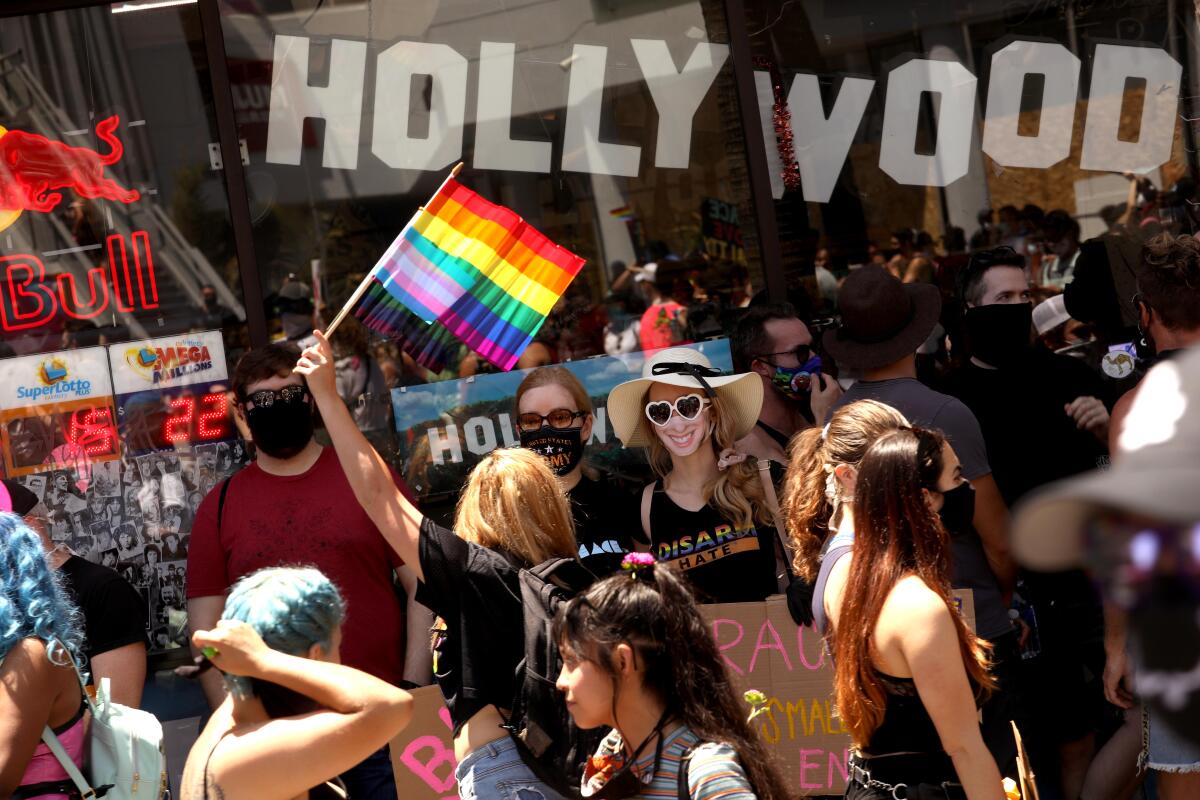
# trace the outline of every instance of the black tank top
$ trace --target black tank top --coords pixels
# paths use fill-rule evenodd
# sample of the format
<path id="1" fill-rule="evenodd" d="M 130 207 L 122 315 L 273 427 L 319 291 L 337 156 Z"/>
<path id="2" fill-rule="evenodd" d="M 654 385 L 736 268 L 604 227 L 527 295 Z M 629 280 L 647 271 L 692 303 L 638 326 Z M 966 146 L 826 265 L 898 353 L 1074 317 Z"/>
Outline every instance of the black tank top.
<path id="1" fill-rule="evenodd" d="M 883 720 L 872 736 L 865 750 L 866 755 L 873 756 L 899 752 L 936 754 L 944 752 L 937 731 L 916 690 L 914 681 L 910 678 L 901 678 L 888 675 L 875 669 L 886 693 L 886 704 Z M 829 622 L 824 610 L 824 597 L 832 569 L 840 559 L 851 554 L 853 549 L 853 534 L 839 533 L 829 539 L 823 547 L 820 570 L 814 588 L 812 608 L 817 629 L 828 637 Z"/>
<path id="2" fill-rule="evenodd" d="M 694 512 L 680 507 L 667 494 L 658 481 L 654 485 L 649 516 L 652 552 L 658 560 L 675 562 L 689 578 L 701 602 L 720 603 L 760 601 L 777 592 L 778 586 L 775 574 L 774 528 L 759 526 L 740 531 L 710 504 Z"/>
<path id="3" fill-rule="evenodd" d="M 901 678 L 890 676 L 876 670 L 876 674 L 886 691 L 886 703 L 883 720 L 880 725 L 873 733 L 865 750 L 865 755 L 872 756 L 902 752 L 910 752 L 935 754 L 944 752 L 938 733 L 917 692 L 914 681 L 910 678 Z"/>

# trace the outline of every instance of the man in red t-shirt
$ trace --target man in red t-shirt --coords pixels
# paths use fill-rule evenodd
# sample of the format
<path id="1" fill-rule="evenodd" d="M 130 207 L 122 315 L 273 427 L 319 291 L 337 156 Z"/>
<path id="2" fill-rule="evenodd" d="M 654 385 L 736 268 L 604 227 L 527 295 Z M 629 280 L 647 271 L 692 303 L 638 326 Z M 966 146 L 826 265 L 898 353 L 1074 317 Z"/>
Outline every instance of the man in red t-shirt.
<path id="1" fill-rule="evenodd" d="M 314 406 L 302 377 L 291 372 L 300 354 L 295 346 L 274 344 L 249 352 L 238 362 L 233 379 L 239 422 L 245 422 L 256 446 L 256 461 L 229 479 L 221 501 L 223 484 L 218 484 L 199 505 L 189 545 L 187 591 L 190 630 L 211 630 L 221 616 L 228 590 L 240 578 L 263 568 L 286 565 L 312 565 L 339 587 L 347 606 L 340 650 L 341 662 L 392 683 L 426 684 L 432 675 L 428 637 L 433 615 L 415 602 L 416 580 L 358 504 L 333 450 L 321 447 L 313 438 Z M 386 747 L 342 776 L 353 798 L 396 798 L 389 754 Z M 214 670 L 205 675 L 204 691 L 213 708 L 224 699 L 224 686 Z M 395 588 L 396 578 L 407 594 L 407 616 Z"/>

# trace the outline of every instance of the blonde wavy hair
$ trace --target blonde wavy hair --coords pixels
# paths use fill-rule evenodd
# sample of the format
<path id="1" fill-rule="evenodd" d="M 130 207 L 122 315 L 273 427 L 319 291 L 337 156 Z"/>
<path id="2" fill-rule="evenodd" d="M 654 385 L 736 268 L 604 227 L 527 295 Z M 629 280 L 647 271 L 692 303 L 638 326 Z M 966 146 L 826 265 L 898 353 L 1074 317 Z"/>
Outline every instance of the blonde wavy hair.
<path id="1" fill-rule="evenodd" d="M 830 533 L 840 522 L 843 507 L 838 484 L 832 474 L 835 467 L 843 464 L 857 467 L 871 444 L 884 434 L 908 426 L 908 420 L 895 408 L 873 400 L 860 400 L 836 409 L 825 428 L 809 428 L 796 435 L 789 446 L 789 461 L 781 501 L 781 511 L 795 554 L 793 566 L 799 576 L 810 582 L 815 581 L 819 567 L 819 554 Z"/>
<path id="2" fill-rule="evenodd" d="M 769 526 L 774 525 L 757 472 L 756 462 L 748 459 L 721 471 L 703 487 L 705 500 L 719 511 L 740 530 L 748 530 L 757 524 Z M 723 450 L 734 447 L 736 418 L 725 411 L 720 395 L 712 398 L 707 412 L 713 428 L 707 439 L 718 457 Z M 672 471 L 671 455 L 652 429 L 649 436 L 648 459 L 653 470 L 662 479 Z M 648 401 L 649 391 L 642 397 L 641 408 Z"/>
<path id="3" fill-rule="evenodd" d="M 541 456 L 524 448 L 506 448 L 492 451 L 472 470 L 457 505 L 454 526 L 456 533 L 465 540 L 492 550 L 501 550 L 513 554 L 532 566 L 554 557 L 575 557 L 577 550 L 572 515 L 559 481 Z"/>

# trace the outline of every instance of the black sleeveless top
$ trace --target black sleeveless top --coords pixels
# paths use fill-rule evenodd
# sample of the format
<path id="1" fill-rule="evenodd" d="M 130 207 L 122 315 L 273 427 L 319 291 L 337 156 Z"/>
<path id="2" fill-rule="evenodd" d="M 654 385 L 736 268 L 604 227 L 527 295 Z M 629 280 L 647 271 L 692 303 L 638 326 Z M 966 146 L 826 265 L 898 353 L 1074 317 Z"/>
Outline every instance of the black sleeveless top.
<path id="1" fill-rule="evenodd" d="M 710 504 L 694 512 L 680 507 L 667 495 L 660 482 L 655 482 L 649 516 L 652 554 L 660 561 L 669 561 L 679 566 L 690 580 L 700 602 L 721 603 L 761 601 L 779 590 L 775 572 L 775 530 L 764 525 L 740 531 Z"/>

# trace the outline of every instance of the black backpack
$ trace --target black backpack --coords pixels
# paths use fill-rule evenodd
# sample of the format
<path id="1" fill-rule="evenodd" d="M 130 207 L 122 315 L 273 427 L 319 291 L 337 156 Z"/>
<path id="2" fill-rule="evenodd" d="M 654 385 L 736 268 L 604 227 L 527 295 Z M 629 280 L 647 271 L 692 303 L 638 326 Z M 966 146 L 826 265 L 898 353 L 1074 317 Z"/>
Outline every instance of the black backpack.
<path id="1" fill-rule="evenodd" d="M 603 738 L 605 730 L 581 731 L 572 724 L 562 695 L 555 685 L 563 663 L 552 637 L 552 624 L 559 606 L 590 586 L 597 578 L 575 558 L 558 557 L 519 572 L 519 582 L 524 612 L 524 656 L 516 671 L 516 694 L 506 726 L 524 761 L 539 779 L 567 797 L 579 798 L 583 766 Z"/>

